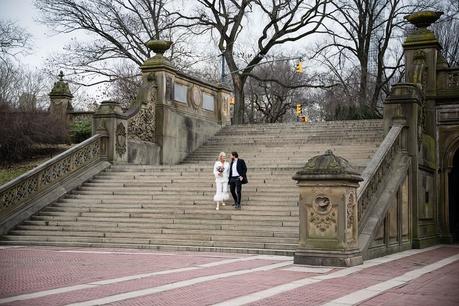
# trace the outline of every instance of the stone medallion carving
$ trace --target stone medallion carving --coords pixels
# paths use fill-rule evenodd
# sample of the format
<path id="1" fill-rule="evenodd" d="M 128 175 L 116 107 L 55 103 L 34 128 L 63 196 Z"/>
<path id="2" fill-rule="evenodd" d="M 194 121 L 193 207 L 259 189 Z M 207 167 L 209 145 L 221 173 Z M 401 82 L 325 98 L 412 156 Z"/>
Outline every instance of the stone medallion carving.
<path id="1" fill-rule="evenodd" d="M 330 211 L 332 207 L 331 203 L 329 198 L 325 196 L 317 196 L 314 201 L 313 204 L 313 206 L 316 212 L 317 212 L 320 214 L 328 214 Z"/>
<path id="2" fill-rule="evenodd" d="M 309 222 L 315 226 L 320 232 L 324 232 L 329 229 L 337 223 L 336 214 L 334 211 L 332 213 L 332 205 L 329 198 L 325 196 L 319 195 L 321 196 L 317 196 L 313 202 L 312 208 L 309 218 Z"/>
<path id="3" fill-rule="evenodd" d="M 116 142 L 115 149 L 119 156 L 123 156 L 126 152 L 126 129 L 123 123 L 122 124 L 121 122 L 117 125 L 115 134 L 116 136 Z"/>
<path id="4" fill-rule="evenodd" d="M 202 92 L 200 88 L 198 86 L 194 85 L 193 85 L 190 91 L 190 95 L 189 99 L 191 103 L 191 106 L 196 110 L 201 108 L 202 102 Z"/>
<path id="5" fill-rule="evenodd" d="M 346 226 L 348 229 L 352 228 L 352 227 L 354 223 L 354 208 L 356 204 L 355 197 L 354 193 L 352 192 L 348 195 L 347 199 L 346 208 Z"/>

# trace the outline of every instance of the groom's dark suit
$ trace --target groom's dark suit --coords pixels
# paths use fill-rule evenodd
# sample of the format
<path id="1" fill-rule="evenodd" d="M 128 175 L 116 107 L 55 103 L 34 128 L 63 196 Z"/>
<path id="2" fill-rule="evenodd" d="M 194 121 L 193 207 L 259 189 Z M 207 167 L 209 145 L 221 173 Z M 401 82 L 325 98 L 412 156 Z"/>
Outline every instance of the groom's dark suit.
<path id="1" fill-rule="evenodd" d="M 244 184 L 248 183 L 247 177 L 246 172 L 247 174 L 247 168 L 244 160 L 240 159 L 236 159 L 231 162 L 229 172 L 229 178 L 230 190 L 234 200 L 236 208 L 240 208 L 241 202 L 241 190 L 242 184 Z M 233 175 L 233 165 L 236 161 L 236 169 L 239 176 Z M 244 177 L 243 178 L 242 181 L 240 180 L 240 176 Z"/>

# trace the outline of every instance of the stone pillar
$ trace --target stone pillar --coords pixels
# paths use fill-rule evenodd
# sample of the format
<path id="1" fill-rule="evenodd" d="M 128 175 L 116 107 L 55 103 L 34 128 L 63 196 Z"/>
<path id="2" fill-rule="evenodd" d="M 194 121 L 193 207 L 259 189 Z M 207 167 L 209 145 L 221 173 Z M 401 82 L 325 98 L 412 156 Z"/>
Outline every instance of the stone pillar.
<path id="1" fill-rule="evenodd" d="M 415 26 L 415 30 L 408 35 L 403 45 L 405 55 L 406 71 L 406 81 L 412 84 L 410 89 L 407 84 L 395 85 L 385 104 L 385 116 L 389 115 L 385 120 L 391 120 L 390 116 L 394 116 L 394 111 L 398 111 L 401 116 L 405 118 L 408 129 L 406 129 L 407 150 L 411 158 L 412 163 L 410 171 L 412 208 L 412 236 L 414 248 L 421 248 L 437 243 L 438 233 L 437 179 L 438 165 L 437 158 L 436 107 L 435 97 L 437 93 L 437 64 L 441 58 L 440 53 L 441 47 L 435 35 L 428 27 L 437 20 L 444 13 L 432 11 L 420 11 L 404 17 Z"/>
<path id="2" fill-rule="evenodd" d="M 99 134 L 103 136 L 103 146 L 107 155 L 107 160 L 113 163 L 127 163 L 128 159 L 127 138 L 127 119 L 123 112 L 119 103 L 112 101 L 103 101 L 93 116 L 93 134 Z"/>
<path id="3" fill-rule="evenodd" d="M 49 95 L 51 101 L 50 106 L 50 113 L 57 118 L 61 119 L 65 121 L 67 116 L 67 111 L 72 111 L 73 109 L 71 102 L 73 96 L 69 89 L 68 83 L 63 80 L 64 75 L 61 70 L 59 76 L 59 81 L 55 82 L 53 87 Z"/>
<path id="4" fill-rule="evenodd" d="M 348 161 L 343 158 L 334 155 L 330 149 L 324 154 L 311 158 L 302 169 L 297 172 L 293 177 L 299 188 L 299 228 L 300 240 L 294 256 L 294 263 L 301 264 L 339 266 L 352 266 L 364 263 L 358 245 L 358 216 L 357 189 L 362 178 L 350 165 Z"/>

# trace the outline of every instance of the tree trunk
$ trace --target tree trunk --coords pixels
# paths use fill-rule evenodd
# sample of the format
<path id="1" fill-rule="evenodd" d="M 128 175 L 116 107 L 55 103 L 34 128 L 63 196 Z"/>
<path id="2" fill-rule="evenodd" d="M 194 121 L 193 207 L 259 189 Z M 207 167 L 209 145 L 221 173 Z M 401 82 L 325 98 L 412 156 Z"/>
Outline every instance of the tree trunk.
<path id="1" fill-rule="evenodd" d="M 364 58 L 360 60 L 361 72 L 360 76 L 359 93 L 359 106 L 363 106 L 363 105 L 367 104 L 367 100 L 368 82 L 368 59 Z"/>
<path id="2" fill-rule="evenodd" d="M 239 75 L 235 73 L 236 74 L 232 74 L 235 98 L 234 112 L 233 119 L 233 124 L 243 124 L 244 122 L 244 111 L 245 107 L 244 94 L 244 79 Z"/>

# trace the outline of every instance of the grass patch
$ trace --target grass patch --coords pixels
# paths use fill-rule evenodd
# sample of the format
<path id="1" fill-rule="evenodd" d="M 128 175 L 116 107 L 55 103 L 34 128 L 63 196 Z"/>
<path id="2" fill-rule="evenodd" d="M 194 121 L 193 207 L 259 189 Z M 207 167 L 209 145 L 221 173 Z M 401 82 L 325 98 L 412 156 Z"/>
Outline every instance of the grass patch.
<path id="1" fill-rule="evenodd" d="M 17 177 L 36 167 L 60 153 L 64 151 L 71 146 L 65 145 L 56 145 L 54 146 L 42 146 L 35 150 L 35 154 L 26 160 L 19 162 L 0 165 L 0 186 Z"/>

